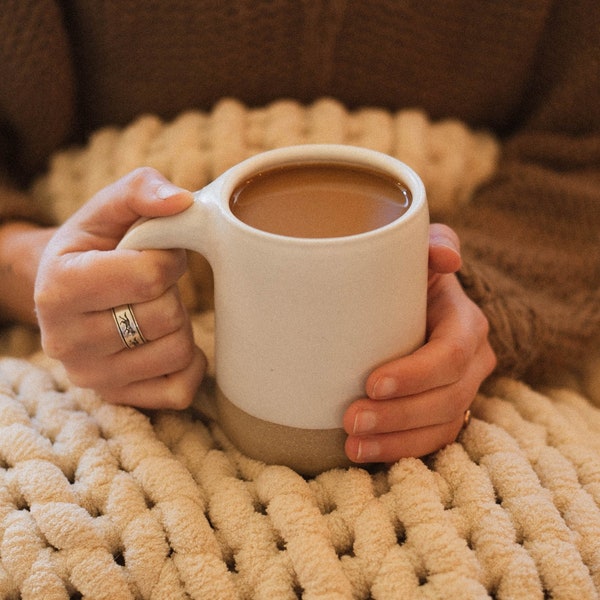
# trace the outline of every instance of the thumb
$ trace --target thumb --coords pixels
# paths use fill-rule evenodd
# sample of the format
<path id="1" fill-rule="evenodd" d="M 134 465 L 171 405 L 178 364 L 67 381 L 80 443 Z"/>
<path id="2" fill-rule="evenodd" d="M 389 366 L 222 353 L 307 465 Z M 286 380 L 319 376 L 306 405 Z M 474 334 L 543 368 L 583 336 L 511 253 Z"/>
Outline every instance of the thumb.
<path id="1" fill-rule="evenodd" d="M 437 223 L 430 225 L 429 238 L 429 268 L 432 273 L 454 273 L 461 267 L 460 242 L 458 236 L 451 228 L 444 224 Z"/>
<path id="2" fill-rule="evenodd" d="M 149 218 L 173 215 L 183 211 L 193 203 L 193 194 L 189 191 L 174 185 L 156 170 L 148 167 L 142 167 L 131 172 L 98 192 L 70 218 L 66 225 L 71 233 L 71 239 L 80 251 L 87 249 L 111 249 L 115 247 L 128 229 L 141 217 Z"/>

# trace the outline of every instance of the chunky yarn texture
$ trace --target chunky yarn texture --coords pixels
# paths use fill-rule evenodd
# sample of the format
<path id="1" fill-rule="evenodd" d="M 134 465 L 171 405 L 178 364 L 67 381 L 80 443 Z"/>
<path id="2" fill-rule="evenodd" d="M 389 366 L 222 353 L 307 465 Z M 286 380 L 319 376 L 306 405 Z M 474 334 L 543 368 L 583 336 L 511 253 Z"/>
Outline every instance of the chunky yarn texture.
<path id="1" fill-rule="evenodd" d="M 137 167 L 146 166 L 154 167 L 176 184 L 190 190 L 198 190 L 230 167 L 257 153 L 284 146 L 313 143 L 332 143 L 356 145 L 384 152 L 405 162 L 420 174 L 426 187 L 431 215 L 435 220 L 454 212 L 468 202 L 476 188 L 487 180 L 495 171 L 500 152 L 498 142 L 486 131 L 472 131 L 458 120 L 432 122 L 424 112 L 416 109 L 391 112 L 377 107 L 351 111 L 338 101 L 324 97 L 308 107 L 294 100 L 280 100 L 262 108 L 251 109 L 235 99 L 223 99 L 209 112 L 187 111 L 171 122 L 165 122 L 153 115 L 144 115 L 125 128 L 106 127 L 96 132 L 85 147 L 75 147 L 54 155 L 48 173 L 36 182 L 31 191 L 37 205 L 51 222 L 63 222 L 96 192 Z M 181 287 L 188 308 L 197 309 L 210 307 L 212 298 L 212 275 L 205 260 L 194 253 L 190 259 L 191 268 Z"/>
<path id="2" fill-rule="evenodd" d="M 426 185 L 431 213 L 438 216 L 453 210 L 468 201 L 474 190 L 494 172 L 500 148 L 492 136 L 483 131 L 473 132 L 457 120 L 433 122 L 419 109 L 393 112 L 377 108 L 350 111 L 335 99 L 324 98 L 307 107 L 293 100 L 282 100 L 262 108 L 250 109 L 234 99 L 221 100 L 211 112 L 189 111 L 167 124 L 154 115 L 143 116 L 123 130 L 107 127 L 94 134 L 85 148 L 77 148 L 57 154 L 53 160 L 49 174 L 38 182 L 33 193 L 45 202 L 47 213 L 60 222 L 101 188 L 135 168 L 143 165 L 154 167 L 178 185 L 191 190 L 199 189 L 228 168 L 256 153 L 283 146 L 310 143 L 336 143 L 357 145 L 385 152 L 405 162 L 418 172 Z"/>
<path id="3" fill-rule="evenodd" d="M 191 410 L 145 412 L 104 403 L 94 392 L 72 386 L 60 365 L 34 350 L 36 339 L 19 328 L 6 334 L 0 360 L 0 598 L 7 600 L 244 599 L 400 600 L 404 599 L 589 600 L 600 597 L 600 412 L 584 394 L 566 387 L 536 390 L 508 377 L 490 382 L 474 402 L 472 422 L 455 443 L 425 459 L 405 459 L 389 466 L 329 471 L 309 480 L 282 466 L 268 466 L 243 456 L 229 442 L 217 424 L 200 418 L 198 408 L 211 385 L 203 386 Z M 47 175 L 36 183 L 35 192 L 57 222 L 65 219 L 94 192 L 136 166 L 151 165 L 184 187 L 197 189 L 231 165 L 256 152 L 283 145 L 308 142 L 352 143 L 382 150 L 408 162 L 424 177 L 434 215 L 459 209 L 494 170 L 499 150 L 493 138 L 456 122 L 432 123 L 418 110 L 392 114 L 375 109 L 351 113 L 327 98 L 307 108 L 286 100 L 254 111 L 227 99 L 209 113 L 187 113 L 169 124 L 147 115 L 123 130 L 103 129 L 84 147 L 57 154 Z M 213 312 L 195 309 L 194 335 L 209 357 L 209 384 L 213 374 Z M 196 278 L 189 305 L 196 303 L 203 278 Z"/>
<path id="4" fill-rule="evenodd" d="M 472 423 L 458 441 L 426 460 L 407 459 L 382 469 L 331 470 L 307 481 L 286 467 L 266 466 L 243 456 L 233 448 L 216 425 L 194 418 L 194 411 L 144 414 L 131 408 L 106 405 L 91 392 L 71 386 L 58 366 L 39 355 L 27 361 L 11 358 L 0 359 L 0 598 L 59 600 L 82 597 L 96 600 L 165 599 L 383 599 L 595 599 L 600 593 L 600 412 L 575 392 L 557 389 L 541 394 L 512 379 L 500 380 L 474 403 Z"/>

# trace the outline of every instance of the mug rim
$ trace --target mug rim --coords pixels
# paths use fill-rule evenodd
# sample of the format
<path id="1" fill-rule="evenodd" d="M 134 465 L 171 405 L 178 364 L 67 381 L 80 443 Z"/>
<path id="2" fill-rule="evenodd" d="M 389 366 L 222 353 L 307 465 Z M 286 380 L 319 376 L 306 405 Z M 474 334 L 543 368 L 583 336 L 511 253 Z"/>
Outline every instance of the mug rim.
<path id="1" fill-rule="evenodd" d="M 218 191 L 220 207 L 226 219 L 242 231 L 257 237 L 305 245 L 315 245 L 356 243 L 357 240 L 380 236 L 403 225 L 417 217 L 426 204 L 426 192 L 424 184 L 415 170 L 401 160 L 379 151 L 354 145 L 324 144 L 302 144 L 283 147 L 265 151 L 245 159 L 229 169 L 217 178 L 223 184 Z M 329 162 L 370 168 L 399 179 L 408 188 L 412 196 L 410 205 L 405 212 L 390 222 L 374 229 L 350 235 L 330 237 L 299 237 L 269 232 L 252 226 L 238 218 L 231 210 L 230 201 L 233 192 L 240 182 L 264 170 L 301 162 Z"/>

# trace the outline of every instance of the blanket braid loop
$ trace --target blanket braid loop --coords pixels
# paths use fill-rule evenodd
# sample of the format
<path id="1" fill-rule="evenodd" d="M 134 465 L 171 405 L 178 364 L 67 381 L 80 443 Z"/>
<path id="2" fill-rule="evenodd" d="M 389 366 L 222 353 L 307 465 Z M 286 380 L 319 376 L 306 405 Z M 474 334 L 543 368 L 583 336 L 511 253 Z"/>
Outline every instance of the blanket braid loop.
<path id="1" fill-rule="evenodd" d="M 55 221 L 62 222 L 97 191 L 137 167 L 148 166 L 156 168 L 178 185 L 191 190 L 199 189 L 231 166 L 259 152 L 279 147 L 307 143 L 336 143 L 363 146 L 392 155 L 412 166 L 425 181 L 431 212 L 436 218 L 453 211 L 469 200 L 474 190 L 489 178 L 496 168 L 499 156 L 499 145 L 493 136 L 483 131 L 472 131 L 461 122 L 451 119 L 433 123 L 420 109 L 409 109 L 393 112 L 378 108 L 349 110 L 336 100 L 323 98 L 306 107 L 293 100 L 281 100 L 262 108 L 249 108 L 234 99 L 221 100 L 210 112 L 188 111 L 169 123 L 153 115 L 144 115 L 125 128 L 106 127 L 96 132 L 84 148 L 77 147 L 58 153 L 53 157 L 49 173 L 37 181 L 32 192 Z"/>
<path id="2" fill-rule="evenodd" d="M 143 413 L 131 408 L 105 405 L 93 392 L 71 386 L 60 365 L 38 354 L 27 359 L 0 358 L 0 597 L 4 599 L 274 599 L 433 599 L 598 599 L 600 587 L 600 411 L 571 389 L 536 391 L 510 379 L 496 380 L 474 402 L 474 419 L 458 441 L 424 460 L 404 459 L 386 468 L 331 470 L 309 480 L 284 467 L 264 465 L 237 452 L 216 424 L 198 419 L 196 411 Z"/>

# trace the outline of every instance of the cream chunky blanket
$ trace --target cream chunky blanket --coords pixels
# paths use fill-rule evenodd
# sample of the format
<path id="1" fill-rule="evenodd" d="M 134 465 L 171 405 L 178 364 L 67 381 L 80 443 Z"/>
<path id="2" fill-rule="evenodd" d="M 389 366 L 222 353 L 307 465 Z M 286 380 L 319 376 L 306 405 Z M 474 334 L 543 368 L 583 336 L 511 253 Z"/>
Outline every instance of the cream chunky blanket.
<path id="1" fill-rule="evenodd" d="M 199 420 L 196 410 L 147 413 L 106 404 L 92 392 L 71 386 L 60 365 L 34 350 L 36 340 L 19 328 L 4 336 L 0 369 L 0 598 L 8 600 L 235 599 L 524 599 L 592 599 L 600 597 L 600 411 L 584 393 L 572 387 L 535 390 L 509 378 L 490 382 L 473 404 L 474 419 L 458 441 L 425 460 L 407 459 L 385 468 L 332 470 L 309 480 L 284 467 L 263 465 L 236 452 L 215 423 Z M 350 112 L 327 98 L 307 108 L 288 101 L 252 111 L 233 101 L 224 101 L 209 114 L 189 112 L 170 124 L 145 116 L 124 130 L 109 129 L 99 132 L 86 147 L 57 155 L 48 174 L 34 190 L 58 219 L 64 219 L 95 190 L 142 163 L 155 166 L 178 183 L 194 189 L 248 154 L 279 145 L 311 141 L 330 141 L 374 147 L 407 160 L 425 177 L 434 214 L 457 209 L 493 171 L 498 151 L 493 139 L 454 122 L 432 123 L 421 113 L 410 111 L 394 114 L 379 110 Z M 212 364 L 212 312 L 206 311 L 194 315 L 195 334 Z"/>

